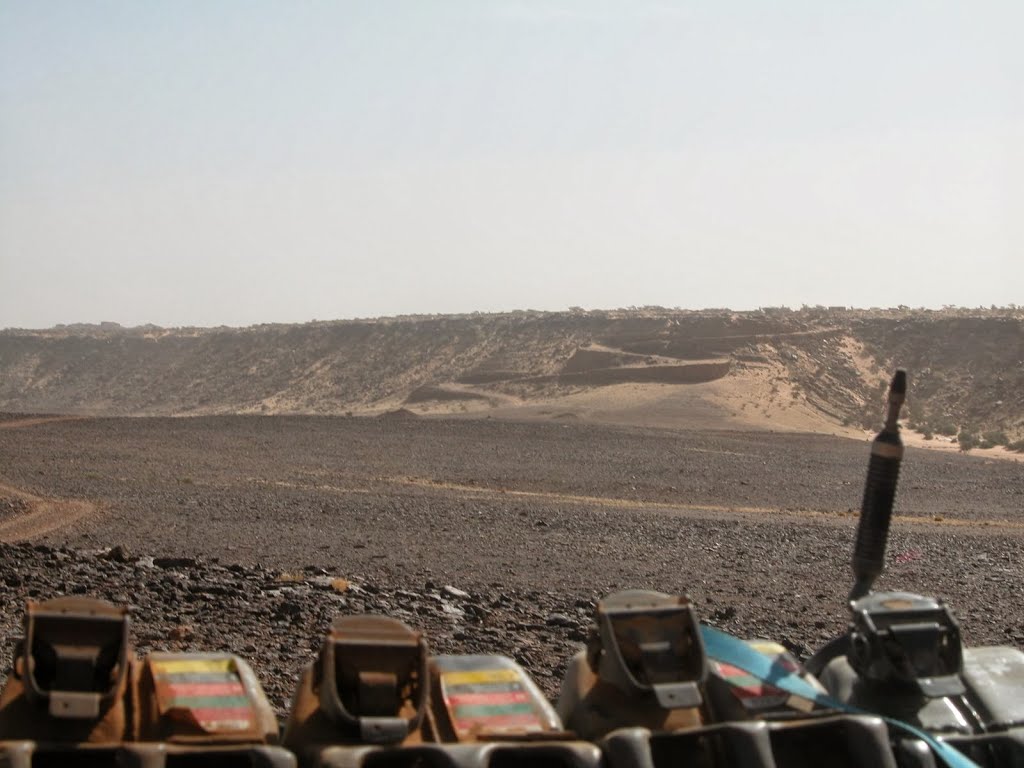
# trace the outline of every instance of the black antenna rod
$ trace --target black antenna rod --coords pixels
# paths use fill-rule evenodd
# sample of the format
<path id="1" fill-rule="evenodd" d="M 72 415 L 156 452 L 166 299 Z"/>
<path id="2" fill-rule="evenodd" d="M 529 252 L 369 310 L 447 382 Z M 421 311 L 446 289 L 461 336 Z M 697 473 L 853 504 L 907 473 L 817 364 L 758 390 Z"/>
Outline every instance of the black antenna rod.
<path id="1" fill-rule="evenodd" d="M 884 426 L 873 441 L 852 564 L 855 582 L 848 599 L 855 600 L 868 594 L 874 582 L 884 569 L 884 558 L 900 466 L 904 451 L 898 424 L 899 413 L 906 397 L 907 379 L 905 370 L 897 370 L 889 389 L 887 414 Z"/>

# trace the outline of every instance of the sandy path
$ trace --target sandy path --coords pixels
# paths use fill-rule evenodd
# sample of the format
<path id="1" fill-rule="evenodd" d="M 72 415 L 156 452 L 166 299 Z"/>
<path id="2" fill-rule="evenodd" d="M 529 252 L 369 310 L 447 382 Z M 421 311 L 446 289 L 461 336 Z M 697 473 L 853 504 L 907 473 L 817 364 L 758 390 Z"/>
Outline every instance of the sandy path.
<path id="1" fill-rule="evenodd" d="M 691 504 L 680 502 L 665 502 L 615 497 L 559 493 L 548 491 L 506 489 L 477 484 L 469 485 L 417 477 L 396 477 L 378 476 L 374 481 L 386 485 L 409 486 L 438 491 L 446 494 L 482 498 L 519 498 L 545 503 L 600 508 L 691 514 L 699 518 L 717 519 L 723 516 L 771 516 L 774 520 L 808 518 L 821 519 L 854 517 L 853 513 L 838 513 L 826 510 L 785 508 L 766 506 L 701 504 Z M 895 513 L 894 519 L 901 523 L 932 528 L 1024 530 L 1024 522 L 1002 518 L 963 519 Z M 319 491 L 337 494 L 372 494 L 380 492 L 378 487 L 345 487 L 319 483 L 312 486 Z M 269 482 L 258 478 L 248 478 L 257 485 L 270 484 L 277 487 L 298 489 L 310 487 L 299 483 L 284 481 Z"/>
<path id="2" fill-rule="evenodd" d="M 88 418 L 84 416 L 56 416 L 36 417 L 6 421 L 0 421 L 0 429 L 11 429 L 22 428 L 44 424 L 62 422 L 81 420 Z"/>
<path id="3" fill-rule="evenodd" d="M 70 525 L 97 512 L 96 504 L 80 500 L 65 500 L 38 496 L 8 485 L 0 484 L 0 494 L 17 498 L 29 503 L 30 511 L 7 520 L 0 522 L 0 542 L 14 542 L 36 538 L 45 534 Z"/>
<path id="4" fill-rule="evenodd" d="M 96 505 L 89 502 L 78 500 L 66 500 L 41 497 L 11 486 L 0 483 L 0 494 L 18 498 L 28 503 L 30 509 L 28 513 L 16 516 L 0 523 L 0 542 L 16 542 L 35 538 L 69 525 L 96 512 Z M 0 429 L 17 429 L 46 424 L 81 420 L 87 418 L 82 416 L 44 416 L 0 422 Z"/>

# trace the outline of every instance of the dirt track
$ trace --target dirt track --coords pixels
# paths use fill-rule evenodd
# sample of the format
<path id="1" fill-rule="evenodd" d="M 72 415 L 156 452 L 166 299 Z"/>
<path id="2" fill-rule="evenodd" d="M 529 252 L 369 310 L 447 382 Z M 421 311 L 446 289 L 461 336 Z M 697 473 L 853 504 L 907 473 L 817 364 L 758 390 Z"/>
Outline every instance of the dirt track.
<path id="1" fill-rule="evenodd" d="M 8 417 L 0 420 L 0 429 L 14 429 L 25 428 L 45 424 L 79 420 L 86 417 L 76 416 L 44 416 L 23 418 L 13 415 L 4 415 Z"/>
<path id="2" fill-rule="evenodd" d="M 0 482 L 0 498 L 6 497 L 17 502 L 22 511 L 16 515 L 0 520 L 0 542 L 14 542 L 30 540 L 67 527 L 96 512 L 96 505 L 88 501 L 45 498 Z M 83 417 L 71 416 L 44 416 L 25 418 L 9 418 L 0 420 L 0 429 L 10 430 L 78 420 Z"/>
<path id="3" fill-rule="evenodd" d="M 593 599 L 615 588 L 638 587 L 689 592 L 705 618 L 739 634 L 772 636 L 802 654 L 844 627 L 850 551 L 867 458 L 865 442 L 798 434 L 644 430 L 573 424 L 400 418 L 222 417 L 189 419 L 99 419 L 51 423 L 0 432 L 0 496 L 28 498 L 36 511 L 0 522 L 0 539 L 42 534 L 36 541 L 70 548 L 45 573 L 33 570 L 31 550 L 0 550 L 8 631 L 17 624 L 16 606 L 34 589 L 39 598 L 68 587 L 135 602 L 140 629 L 154 646 L 178 623 L 204 627 L 195 638 L 244 651 L 264 625 L 271 632 L 282 595 L 258 587 L 275 573 L 325 573 L 371 587 L 383 602 L 349 601 L 347 609 L 317 592 L 289 599 L 310 617 L 288 631 L 304 639 L 256 648 L 259 669 L 282 698 L 331 610 L 406 610 L 407 621 L 427 621 L 439 647 L 449 650 L 490 647 L 512 653 L 529 639 L 526 660 L 553 693 L 552 673 L 582 633 Z M 904 466 L 883 586 L 943 595 L 954 607 L 969 642 L 1024 645 L 1024 515 L 1024 464 L 909 450 Z M 432 620 L 439 585 L 456 586 L 474 595 L 472 619 Z M 184 558 L 196 566 L 158 579 L 138 564 L 151 557 Z M 53 499 L 66 499 L 61 526 L 35 530 L 32 516 Z M 100 564 L 86 553 L 124 545 L 123 570 Z M 230 577 L 239 583 L 207 593 L 178 589 Z M 546 618 L 569 611 L 573 620 L 546 626 Z M 274 601 L 265 619 L 254 618 L 261 600 Z"/>
<path id="4" fill-rule="evenodd" d="M 0 497 L 6 496 L 22 501 L 27 508 L 26 512 L 0 522 L 0 542 L 13 542 L 30 540 L 73 525 L 82 519 L 95 513 L 96 507 L 93 503 L 81 500 L 65 500 L 43 498 L 0 483 Z"/>

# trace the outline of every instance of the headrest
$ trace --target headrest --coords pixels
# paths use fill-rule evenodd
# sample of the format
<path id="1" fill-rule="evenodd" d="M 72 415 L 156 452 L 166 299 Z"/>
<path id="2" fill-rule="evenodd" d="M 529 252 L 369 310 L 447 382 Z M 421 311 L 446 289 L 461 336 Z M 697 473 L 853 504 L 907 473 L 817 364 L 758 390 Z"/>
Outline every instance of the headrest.
<path id="1" fill-rule="evenodd" d="M 960 674 L 962 670 L 962 648 L 959 627 L 946 605 L 935 599 L 902 592 L 880 592 L 871 594 L 851 603 L 853 615 L 850 634 L 851 644 L 848 661 L 861 678 L 874 682 L 903 684 L 915 687 L 926 697 L 942 697 L 962 694 L 965 690 Z"/>
<path id="2" fill-rule="evenodd" d="M 318 681 L 320 706 L 327 716 L 351 735 L 369 743 L 398 743 L 420 726 L 426 705 L 428 690 L 427 664 L 428 650 L 421 633 L 412 630 L 400 621 L 388 617 L 366 615 L 337 617 L 334 621 L 321 649 Z"/>
<path id="3" fill-rule="evenodd" d="M 123 686 L 126 677 L 130 647 L 128 610 L 100 600 L 82 597 L 62 597 L 40 603 L 28 602 L 25 618 L 24 666 L 27 696 L 32 700 L 48 703 L 50 716 L 58 718 L 86 719 L 97 718 L 102 708 L 116 697 Z"/>
<path id="4" fill-rule="evenodd" d="M 627 590 L 610 595 L 598 603 L 597 618 L 601 648 L 594 668 L 599 677 L 626 692 L 652 692 L 663 709 L 694 708 L 702 703 L 701 684 L 706 680 L 708 664 L 696 614 L 688 598 L 643 590 Z"/>

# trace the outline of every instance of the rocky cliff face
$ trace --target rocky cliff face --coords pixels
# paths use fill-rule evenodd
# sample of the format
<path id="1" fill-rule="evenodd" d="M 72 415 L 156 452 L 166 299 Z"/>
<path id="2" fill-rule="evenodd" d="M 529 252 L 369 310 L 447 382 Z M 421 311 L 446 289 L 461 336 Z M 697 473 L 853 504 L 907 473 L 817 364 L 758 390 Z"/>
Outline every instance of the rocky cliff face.
<path id="1" fill-rule="evenodd" d="M 996 435 L 1008 442 L 1024 438 L 1024 313 L 1019 310 L 867 311 L 808 308 L 797 312 L 781 309 L 752 312 L 645 310 L 442 316 L 210 329 L 124 328 L 111 324 L 0 332 L 0 411 L 121 415 L 380 412 L 406 406 L 455 405 L 475 411 L 552 400 L 574 393 L 619 385 L 697 387 L 759 368 L 774 372 L 743 387 L 783 387 L 792 401 L 803 401 L 835 424 L 878 420 L 880 392 L 891 368 L 902 366 L 911 372 L 910 420 L 924 430 Z"/>

